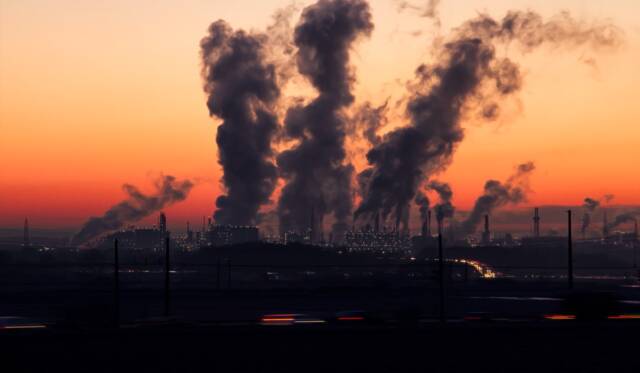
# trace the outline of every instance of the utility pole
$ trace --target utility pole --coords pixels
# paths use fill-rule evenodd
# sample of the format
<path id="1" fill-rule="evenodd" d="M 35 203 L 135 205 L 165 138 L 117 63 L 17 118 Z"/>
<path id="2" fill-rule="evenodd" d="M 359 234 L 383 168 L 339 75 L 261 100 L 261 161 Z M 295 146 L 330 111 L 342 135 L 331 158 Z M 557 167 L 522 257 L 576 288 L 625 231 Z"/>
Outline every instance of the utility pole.
<path id="1" fill-rule="evenodd" d="M 114 242 L 114 323 L 116 328 L 119 328 L 120 320 L 120 301 L 119 266 L 118 240 L 118 239 L 115 239 Z"/>
<path id="2" fill-rule="evenodd" d="M 231 273 L 232 269 L 231 262 L 231 258 L 227 259 L 227 277 L 228 289 L 231 289 Z"/>
<path id="3" fill-rule="evenodd" d="M 573 252 L 572 229 L 572 211 L 568 209 L 567 213 L 568 219 L 568 285 L 570 290 L 573 289 Z"/>
<path id="4" fill-rule="evenodd" d="M 440 314 L 439 316 L 442 323 L 446 323 L 445 297 L 445 289 L 444 276 L 445 278 L 444 269 L 445 271 L 444 262 L 443 250 L 442 233 L 442 219 L 438 219 L 438 238 L 439 260 L 439 287 L 440 309 Z"/>
<path id="5" fill-rule="evenodd" d="M 169 317 L 170 309 L 170 241 L 169 237 L 165 237 L 165 280 L 164 309 L 164 313 L 165 317 Z"/>

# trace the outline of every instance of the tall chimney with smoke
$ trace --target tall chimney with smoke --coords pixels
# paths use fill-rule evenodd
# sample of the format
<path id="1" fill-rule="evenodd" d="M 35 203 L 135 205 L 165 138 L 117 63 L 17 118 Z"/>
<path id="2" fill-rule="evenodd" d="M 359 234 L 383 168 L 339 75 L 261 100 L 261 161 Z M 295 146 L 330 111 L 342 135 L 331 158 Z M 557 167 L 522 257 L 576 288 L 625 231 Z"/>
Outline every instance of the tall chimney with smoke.
<path id="1" fill-rule="evenodd" d="M 534 210 L 533 225 L 533 233 L 536 238 L 540 237 L 540 223 L 539 208 L 536 207 Z"/>
<path id="2" fill-rule="evenodd" d="M 603 225 L 602 232 L 603 238 L 605 238 L 609 237 L 609 226 L 607 214 L 607 210 L 605 208 L 603 218 Z"/>
<path id="3" fill-rule="evenodd" d="M 617 46 L 620 41 L 620 32 L 612 25 L 589 25 L 575 20 L 567 13 L 562 13 L 546 22 L 538 13 L 510 11 L 502 20 L 495 20 L 484 13 L 456 28 L 450 36 L 436 46 L 436 61 L 430 65 L 422 64 L 416 70 L 416 78 L 407 101 L 406 112 L 409 123 L 390 132 L 366 154 L 369 167 L 360 174 L 365 181 L 364 196 L 355 214 L 367 219 L 377 211 L 381 211 L 384 220 L 389 213 L 400 216 L 421 185 L 436 173 L 441 171 L 449 164 L 458 144 L 464 139 L 463 119 L 474 114 L 484 120 L 490 121 L 499 117 L 500 103 L 504 98 L 514 95 L 522 88 L 522 76 L 519 66 L 508 58 L 499 57 L 496 52 L 497 46 L 506 45 L 528 52 L 543 45 L 558 47 L 575 47 L 587 45 L 596 48 L 604 46 Z"/>
<path id="4" fill-rule="evenodd" d="M 156 192 L 151 195 L 146 195 L 133 185 L 127 184 L 123 185 L 123 190 L 127 194 L 127 198 L 108 209 L 102 216 L 89 218 L 78 233 L 74 236 L 73 241 L 78 244 L 84 243 L 103 234 L 111 232 L 123 227 L 126 223 L 135 222 L 153 214 L 168 206 L 186 199 L 193 186 L 192 182 L 188 180 L 178 181 L 175 177 L 169 175 L 160 177 L 155 183 Z M 166 219 L 164 224 L 166 228 Z"/>
<path id="5" fill-rule="evenodd" d="M 325 215 L 332 214 L 334 219 L 332 230 L 334 239 L 342 240 L 352 214 L 352 199 L 351 186 L 353 167 L 347 160 L 345 146 L 347 133 L 345 109 L 353 103 L 352 86 L 355 79 L 349 60 L 349 52 L 355 42 L 362 37 L 370 35 L 373 29 L 369 4 L 363 0 L 321 0 L 303 10 L 300 22 L 294 30 L 294 43 L 298 48 L 296 59 L 299 72 L 309 80 L 318 93 L 317 97 L 307 104 L 301 103 L 289 108 L 285 117 L 284 132 L 286 139 L 298 141 L 297 145 L 280 153 L 277 158 L 280 174 L 285 180 L 278 206 L 281 231 L 301 230 L 300 224 L 306 220 L 305 216 L 310 204 L 314 204 L 318 219 L 322 220 Z"/>
<path id="6" fill-rule="evenodd" d="M 490 245 L 491 241 L 491 234 L 489 226 L 489 216 L 487 213 L 484 217 L 484 230 L 482 234 L 482 241 L 481 239 L 482 244 L 486 246 Z"/>
<path id="7" fill-rule="evenodd" d="M 210 25 L 207 36 L 201 40 L 202 73 L 209 114 L 222 120 L 217 131 L 218 161 L 223 171 L 222 181 L 226 192 L 216 199 L 215 220 L 217 224 L 250 225 L 256 224 L 260 221 L 259 208 L 268 203 L 277 181 L 277 171 L 273 161 L 272 139 L 278 127 L 278 122 L 274 107 L 280 95 L 275 64 L 265 61 L 267 35 L 235 31 L 226 23 L 221 20 Z"/>
<path id="8" fill-rule="evenodd" d="M 480 223 L 483 215 L 491 213 L 495 209 L 508 204 L 517 204 L 526 201 L 529 175 L 534 171 L 535 166 L 531 161 L 517 166 L 515 173 L 504 182 L 493 180 L 488 180 L 485 184 L 483 194 L 477 198 L 473 208 L 466 220 L 462 224 L 462 230 L 465 235 L 473 234 Z"/>

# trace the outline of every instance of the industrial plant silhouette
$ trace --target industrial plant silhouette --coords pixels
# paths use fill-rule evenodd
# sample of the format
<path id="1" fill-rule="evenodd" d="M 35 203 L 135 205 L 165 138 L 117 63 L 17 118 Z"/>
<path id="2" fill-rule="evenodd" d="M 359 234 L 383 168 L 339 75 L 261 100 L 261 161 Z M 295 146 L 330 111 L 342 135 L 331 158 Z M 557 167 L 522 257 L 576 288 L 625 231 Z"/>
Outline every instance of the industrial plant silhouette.
<path id="1" fill-rule="evenodd" d="M 510 11 L 500 19 L 481 12 L 442 35 L 437 0 L 422 6 L 398 1 L 399 11 L 415 11 L 439 30 L 428 60 L 414 67 L 415 77 L 403 85 L 404 99 L 375 104 L 355 96 L 358 80 L 352 60 L 353 48 L 372 36 L 376 25 L 368 0 L 321 0 L 300 9 L 294 5 L 277 13 L 267 31 L 235 29 L 225 20 L 212 21 L 199 43 L 203 103 L 216 124 L 216 153 L 221 173 L 219 194 L 211 197 L 210 215 L 189 221 L 171 215 L 171 206 L 186 201 L 201 179 L 159 175 L 150 193 L 124 183 L 124 197 L 71 233 L 43 229 L 34 216 L 16 219 L 16 229 L 0 230 L 0 350 L 6 371 L 112 371 L 231 372 L 336 371 L 639 372 L 640 365 L 634 351 L 640 326 L 639 207 L 615 203 L 614 195 L 577 197 L 575 205 L 531 205 L 537 163 L 532 160 L 516 164 L 505 179 L 487 179 L 468 210 L 456 205 L 457 189 L 442 176 L 465 138 L 465 122 L 490 123 L 500 119 L 507 100 L 516 100 L 526 85 L 524 69 L 516 61 L 517 56 L 545 47 L 553 53 L 594 53 L 617 49 L 625 35 L 610 21 L 581 22 L 566 11 L 549 18 L 532 11 Z M 299 98 L 290 86 L 302 81 L 311 95 Z M 299 12 L 300 17 L 291 28 L 289 19 Z M 362 163 L 352 154 L 362 147 Z"/>

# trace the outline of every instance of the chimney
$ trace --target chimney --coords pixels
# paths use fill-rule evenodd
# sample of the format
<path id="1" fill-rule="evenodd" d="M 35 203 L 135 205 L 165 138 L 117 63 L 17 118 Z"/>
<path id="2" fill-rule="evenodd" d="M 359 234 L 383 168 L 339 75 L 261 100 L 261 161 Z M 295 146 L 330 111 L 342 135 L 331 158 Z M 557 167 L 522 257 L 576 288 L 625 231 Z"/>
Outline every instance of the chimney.
<path id="1" fill-rule="evenodd" d="M 486 213 L 485 218 L 484 231 L 483 231 L 481 240 L 483 245 L 489 245 L 491 242 L 491 235 L 489 227 L 489 215 L 487 214 Z"/>
<path id="2" fill-rule="evenodd" d="M 379 227 L 380 219 L 379 211 L 377 212 L 376 212 L 374 225 L 375 233 L 378 233 L 379 231 L 380 225 Z"/>
<path id="3" fill-rule="evenodd" d="M 536 207 L 534 210 L 534 215 L 533 219 L 534 225 L 533 234 L 534 232 L 534 237 L 540 237 L 540 223 L 539 208 Z"/>
<path id="4" fill-rule="evenodd" d="M 603 238 L 607 238 L 609 235 L 608 219 L 607 214 L 607 210 L 604 210 L 603 223 Z"/>
<path id="5" fill-rule="evenodd" d="M 422 226 L 421 235 L 424 238 L 428 237 L 428 216 L 423 222 Z"/>
<path id="6" fill-rule="evenodd" d="M 315 241 L 315 236 L 314 238 L 315 230 L 315 214 L 314 207 L 312 204 L 311 208 L 310 219 L 309 238 L 310 242 L 308 243 L 313 244 Z"/>

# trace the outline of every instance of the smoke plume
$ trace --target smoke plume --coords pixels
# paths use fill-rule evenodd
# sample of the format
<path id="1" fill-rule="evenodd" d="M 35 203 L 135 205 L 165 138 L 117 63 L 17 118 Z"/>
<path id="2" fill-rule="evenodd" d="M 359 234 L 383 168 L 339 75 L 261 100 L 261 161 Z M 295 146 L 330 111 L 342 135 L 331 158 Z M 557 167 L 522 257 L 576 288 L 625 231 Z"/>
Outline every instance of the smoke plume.
<path id="1" fill-rule="evenodd" d="M 591 216 L 596 209 L 600 206 L 600 201 L 589 197 L 584 198 L 583 209 L 584 207 L 585 211 L 583 215 L 581 228 L 581 232 L 584 236 L 591 222 Z"/>
<path id="2" fill-rule="evenodd" d="M 347 228 L 352 212 L 352 201 L 351 184 L 353 167 L 345 161 L 346 118 L 343 109 L 351 105 L 354 100 L 351 90 L 355 78 L 349 64 L 349 54 L 351 46 L 360 36 L 369 36 L 373 28 L 369 6 L 365 0 L 322 0 L 304 9 L 300 21 L 294 32 L 294 42 L 298 49 L 296 59 L 299 72 L 308 79 L 318 92 L 318 96 L 307 105 L 298 104 L 290 108 L 286 115 L 284 129 L 286 138 L 298 141 L 295 146 L 281 153 L 277 159 L 280 174 L 286 181 L 278 206 L 281 230 L 305 230 L 312 208 L 321 222 L 323 216 L 332 213 L 335 220 L 333 231 L 334 237 L 340 237 Z"/>
<path id="3" fill-rule="evenodd" d="M 156 193 L 150 195 L 146 195 L 133 185 L 127 184 L 123 185 L 123 189 L 128 196 L 125 200 L 108 209 L 101 217 L 91 217 L 74 237 L 73 242 L 80 244 L 107 233 L 122 228 L 125 224 L 135 222 L 144 218 L 164 208 L 182 200 L 186 199 L 193 185 L 192 181 L 186 180 L 178 181 L 175 177 L 167 175 L 162 177 L 155 182 Z"/>
<path id="4" fill-rule="evenodd" d="M 388 99 L 385 103 L 377 107 L 368 102 L 359 107 L 354 119 L 361 129 L 363 138 L 367 140 L 370 144 L 374 146 L 381 142 L 381 138 L 376 132 L 387 123 Z"/>
<path id="5" fill-rule="evenodd" d="M 623 224 L 637 221 L 637 218 L 640 217 L 640 210 L 637 210 L 629 212 L 617 215 L 615 219 L 607 225 L 607 230 L 610 231 L 614 229 Z"/>
<path id="6" fill-rule="evenodd" d="M 496 180 L 489 180 L 485 183 L 484 192 L 476 201 L 470 214 L 461 226 L 462 233 L 466 235 L 474 233 L 483 216 L 490 213 L 495 209 L 508 204 L 517 204 L 526 201 L 526 195 L 528 187 L 528 178 L 531 172 L 535 169 L 535 165 L 531 161 L 518 166 L 515 174 L 508 178 L 506 182 L 502 183 Z"/>
<path id="7" fill-rule="evenodd" d="M 447 167 L 457 146 L 465 138 L 461 122 L 471 114 L 477 114 L 480 120 L 488 121 L 496 119 L 500 112 L 500 101 L 518 92 L 522 86 L 522 78 L 519 66 L 510 59 L 496 56 L 496 46 L 508 44 L 526 52 L 543 45 L 559 48 L 585 46 L 596 48 L 617 46 L 620 41 L 620 34 L 616 28 L 608 24 L 584 24 L 563 13 L 545 22 L 539 14 L 531 12 L 509 12 L 501 21 L 495 20 L 487 15 L 480 15 L 457 28 L 449 38 L 434 47 L 436 60 L 432 65 L 423 64 L 416 69 L 416 81 L 409 86 L 410 91 L 406 111 L 410 123 L 391 132 L 367 153 L 367 159 L 370 167 L 364 171 L 369 176 L 364 197 L 355 215 L 369 219 L 380 211 L 384 217 L 391 213 L 401 216 L 404 208 L 413 199 L 420 184 L 433 175 Z"/>
<path id="8" fill-rule="evenodd" d="M 436 217 L 439 224 L 441 225 L 444 220 L 445 219 L 454 217 L 455 209 L 451 201 L 453 194 L 451 187 L 446 183 L 439 182 L 434 180 L 428 184 L 428 188 L 434 190 L 438 194 L 439 198 L 439 203 L 435 207 Z"/>
<path id="9" fill-rule="evenodd" d="M 219 155 L 219 161 L 224 173 L 222 179 L 226 193 L 217 198 L 216 203 L 215 221 L 219 224 L 249 225 L 258 223 L 258 213 L 260 206 L 268 203 L 277 181 L 277 171 L 272 159 L 271 140 L 278 127 L 277 117 L 274 113 L 274 106 L 280 94 L 275 66 L 266 62 L 264 48 L 267 38 L 263 35 L 249 34 L 241 30 L 235 32 L 223 21 L 217 21 L 209 27 L 209 34 L 201 41 L 202 75 L 205 83 L 204 89 L 208 96 L 207 105 L 210 115 L 215 115 L 223 121 L 218 128 L 216 139 Z"/>

